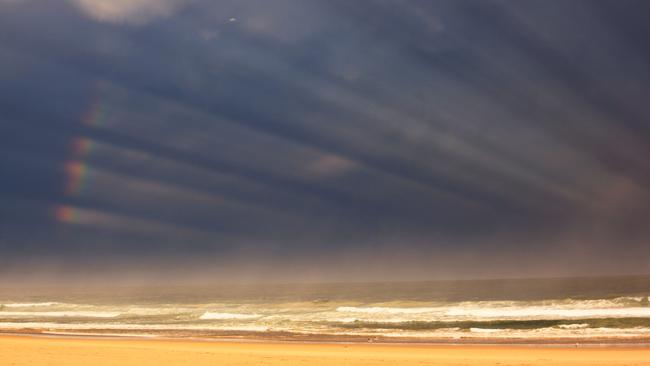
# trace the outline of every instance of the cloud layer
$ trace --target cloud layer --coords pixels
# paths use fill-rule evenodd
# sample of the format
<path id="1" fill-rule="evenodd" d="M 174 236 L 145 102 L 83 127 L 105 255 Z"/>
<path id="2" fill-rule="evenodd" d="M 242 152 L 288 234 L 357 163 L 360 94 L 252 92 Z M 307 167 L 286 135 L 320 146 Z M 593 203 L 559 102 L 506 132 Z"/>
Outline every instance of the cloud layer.
<path id="1" fill-rule="evenodd" d="M 650 93 L 650 50 L 644 39 L 650 30 L 642 15 L 646 2 L 575 1 L 570 4 L 535 1 L 361 1 L 113 1 L 59 0 L 50 2 L 18 1 L 0 3 L 0 164 L 2 170 L 0 268 L 90 268 L 104 260 L 106 271 L 132 269 L 142 263 L 154 274 L 170 266 L 205 273 L 233 267 L 233 276 L 255 273 L 262 277 L 290 278 L 296 273 L 311 273 L 314 277 L 405 278 L 542 275 L 645 272 L 650 260 L 647 225 L 650 175 L 646 96 Z"/>
<path id="2" fill-rule="evenodd" d="M 140 25 L 159 18 L 169 17 L 184 4 L 190 2 L 186 0 L 84 0 L 69 0 L 87 15 L 93 19 L 98 21 L 114 23 L 120 23 Z"/>

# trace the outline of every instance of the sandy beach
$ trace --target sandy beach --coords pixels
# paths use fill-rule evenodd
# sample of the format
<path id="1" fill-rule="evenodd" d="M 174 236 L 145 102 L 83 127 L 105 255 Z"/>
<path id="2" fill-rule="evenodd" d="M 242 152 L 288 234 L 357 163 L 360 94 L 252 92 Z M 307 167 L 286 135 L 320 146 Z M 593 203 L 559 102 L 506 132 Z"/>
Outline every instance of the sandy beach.
<path id="1" fill-rule="evenodd" d="M 0 362 L 3 366 L 42 365 L 90 365 L 97 366 L 112 365 L 133 366 L 148 365 L 317 365 L 505 365 L 650 365 L 650 348 L 613 347 L 569 348 L 558 348 L 523 346 L 463 346 L 361 344 L 312 344 L 298 343 L 212 342 L 188 340 L 93 339 L 23 336 L 0 336 Z"/>

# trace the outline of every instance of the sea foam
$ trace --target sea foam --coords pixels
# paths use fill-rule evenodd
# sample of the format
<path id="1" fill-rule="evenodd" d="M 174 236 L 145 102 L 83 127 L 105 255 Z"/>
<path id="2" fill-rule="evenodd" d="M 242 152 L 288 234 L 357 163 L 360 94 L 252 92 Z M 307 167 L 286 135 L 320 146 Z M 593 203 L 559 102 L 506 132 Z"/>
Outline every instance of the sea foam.
<path id="1" fill-rule="evenodd" d="M 6 307 L 16 308 L 31 307 L 46 307 L 59 305 L 62 303 L 56 302 L 40 302 L 36 303 L 12 303 L 0 304 Z"/>
<path id="2" fill-rule="evenodd" d="M 234 313 L 212 312 L 206 312 L 198 318 L 200 319 L 205 320 L 227 320 L 231 319 L 235 320 L 240 319 L 240 320 L 247 319 L 256 319 L 261 317 L 261 315 L 255 314 L 244 314 Z"/>
<path id="3" fill-rule="evenodd" d="M 532 302 L 504 301 L 472 301 L 436 306 L 405 307 L 395 306 L 339 306 L 335 312 L 353 314 L 363 321 L 432 321 L 501 320 L 575 319 L 598 318 L 645 318 L 650 317 L 650 307 L 642 306 L 643 297 L 637 298 L 630 297 L 626 298 L 591 300 L 551 300 Z"/>
<path id="4" fill-rule="evenodd" d="M 440 308 L 430 307 L 405 308 L 389 307 L 355 307 L 343 306 L 337 308 L 336 311 L 339 312 L 363 313 L 370 314 L 421 314 L 433 312 L 441 310 Z"/>
<path id="5" fill-rule="evenodd" d="M 650 317 L 650 307 L 604 308 L 579 309 L 575 308 L 528 307 L 478 308 L 455 307 L 448 310 L 444 315 L 451 317 L 477 319 L 549 319 L 566 318 L 570 319 L 593 318 L 615 318 L 638 317 Z"/>
<path id="6" fill-rule="evenodd" d="M 0 311 L 0 317 L 46 317 L 58 317 L 101 318 L 113 318 L 118 316 L 122 313 L 118 312 L 87 311 L 60 311 L 38 312 L 24 312 Z"/>

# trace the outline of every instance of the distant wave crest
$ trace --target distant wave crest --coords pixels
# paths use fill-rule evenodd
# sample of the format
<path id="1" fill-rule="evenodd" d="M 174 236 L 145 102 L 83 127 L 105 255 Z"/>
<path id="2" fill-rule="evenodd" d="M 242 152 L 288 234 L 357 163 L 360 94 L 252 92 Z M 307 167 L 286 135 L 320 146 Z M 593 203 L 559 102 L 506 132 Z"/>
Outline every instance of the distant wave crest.
<path id="1" fill-rule="evenodd" d="M 232 320 L 241 319 L 239 320 L 248 319 L 256 319 L 261 317 L 261 315 L 255 314 L 244 314 L 234 313 L 212 312 L 206 312 L 198 319 L 207 320 Z"/>
<path id="2" fill-rule="evenodd" d="M 421 314 L 433 312 L 437 311 L 441 308 L 429 307 L 412 308 L 388 307 L 359 307 L 341 306 L 336 309 L 337 312 L 363 313 L 370 314 Z"/>
<path id="3" fill-rule="evenodd" d="M 117 317 L 122 313 L 118 312 L 92 311 L 59 311 L 37 312 L 22 312 L 2 311 L 0 313 L 0 317 L 6 318 L 9 317 L 13 318 L 16 317 L 52 317 L 87 318 L 113 318 Z"/>
<path id="4" fill-rule="evenodd" d="M 4 307 L 13 308 L 34 307 L 47 307 L 54 306 L 62 304 L 58 302 L 38 302 L 36 303 L 12 303 L 0 304 L 4 306 Z"/>

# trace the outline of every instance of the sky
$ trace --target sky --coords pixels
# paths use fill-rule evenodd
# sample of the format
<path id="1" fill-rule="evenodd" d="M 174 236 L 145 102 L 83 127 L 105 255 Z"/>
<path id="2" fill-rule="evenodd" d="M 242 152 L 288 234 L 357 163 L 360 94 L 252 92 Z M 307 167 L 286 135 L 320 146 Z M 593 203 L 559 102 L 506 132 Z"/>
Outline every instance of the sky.
<path id="1" fill-rule="evenodd" d="M 346 281 L 633 274 L 650 274 L 650 105 L 649 3 L 643 0 L 589 1 L 273 0 L 0 0 L 0 278 L 29 281 L 200 281 Z"/>

